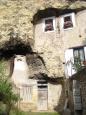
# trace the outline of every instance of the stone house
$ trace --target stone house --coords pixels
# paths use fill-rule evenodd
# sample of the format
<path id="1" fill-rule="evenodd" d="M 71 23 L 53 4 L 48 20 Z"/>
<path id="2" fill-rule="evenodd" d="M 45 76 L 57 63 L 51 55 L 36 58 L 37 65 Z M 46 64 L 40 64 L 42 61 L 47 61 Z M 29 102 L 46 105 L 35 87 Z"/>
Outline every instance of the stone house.
<path id="1" fill-rule="evenodd" d="M 82 17 L 86 17 L 86 2 L 84 1 L 67 2 L 63 0 L 60 2 L 56 0 L 55 1 L 51 0 L 47 1 L 41 0 L 31 0 L 27 1 L 27 0 L 23 1 L 19 0 L 20 1 L 14 0 L 6 0 L 0 2 L 0 38 L 0 58 L 5 60 L 4 61 L 6 66 L 6 73 L 11 76 L 10 77 L 14 85 L 14 88 L 20 95 L 21 100 L 19 101 L 18 105 L 22 110 L 35 111 L 54 111 L 52 110 L 62 111 L 64 107 L 66 98 L 66 88 L 67 88 L 65 83 L 66 79 L 73 75 L 75 72 L 71 64 L 75 62 L 74 57 L 80 57 L 81 62 L 85 61 L 86 57 L 86 49 L 85 45 L 86 45 L 85 41 L 86 37 L 86 26 L 85 28 L 86 20 Z"/>
<path id="2" fill-rule="evenodd" d="M 40 52 L 45 53 L 40 55 L 46 55 L 48 56 L 43 56 L 44 60 L 45 60 L 46 64 L 47 67 L 52 66 L 53 69 L 54 67 L 54 70 L 50 70 L 50 73 L 54 71 L 54 74 L 58 75 L 58 77 L 64 76 L 64 77 L 68 79 L 74 74 L 76 73 L 74 66 L 74 63 L 78 63 L 76 59 L 80 58 L 80 64 L 81 62 L 83 67 L 84 66 L 86 58 L 86 48 L 85 43 L 86 45 L 85 39 L 86 35 L 85 30 L 85 26 L 86 20 L 83 19 L 84 16 L 86 16 L 86 10 L 81 11 L 77 12 L 72 11 L 62 14 L 61 14 L 58 16 L 52 15 L 51 13 L 52 16 L 47 18 L 46 16 L 44 19 L 44 17 L 36 24 L 35 25 L 35 46 L 37 51 Z M 48 21 L 51 21 L 50 24 L 51 27 L 51 22 L 53 22 L 52 27 L 53 25 L 52 29 L 54 31 L 50 32 L 52 30 L 49 30 L 47 31 L 46 29 L 48 25 Z M 43 11 L 45 12 L 39 12 L 39 15 L 44 15 L 41 13 L 44 13 L 45 14 L 47 10 Z M 67 87 L 69 87 L 66 83 L 65 90 L 66 92 Z M 53 61 L 53 63 L 52 64 L 48 61 Z M 52 65 L 47 66 L 47 62 L 49 65 L 49 63 Z M 81 24 L 82 26 L 84 28 L 81 28 Z M 58 65 L 57 67 L 55 66 L 56 64 Z M 65 69 L 65 75 L 64 75 L 64 71 Z M 71 112 L 73 109 L 72 107 Z M 44 30 L 45 32 L 45 33 L 43 32 Z M 55 8 L 54 10 L 56 11 Z M 40 45 L 39 43 L 40 40 Z M 44 29 L 45 27 L 45 31 Z M 47 51 L 47 55 L 46 53 Z M 57 60 L 58 58 L 58 62 Z M 59 70 L 60 68 L 60 72 Z M 64 70 L 62 70 L 63 68 Z M 46 59 L 47 58 L 49 59 Z M 66 97 L 66 94 L 65 95 Z"/>

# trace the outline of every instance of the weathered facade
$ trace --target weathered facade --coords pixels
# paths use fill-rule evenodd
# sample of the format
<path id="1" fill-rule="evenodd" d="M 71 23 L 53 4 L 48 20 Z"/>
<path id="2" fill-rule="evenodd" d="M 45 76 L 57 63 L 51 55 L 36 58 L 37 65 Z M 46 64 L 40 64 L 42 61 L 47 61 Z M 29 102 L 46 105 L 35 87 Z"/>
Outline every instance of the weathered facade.
<path id="1" fill-rule="evenodd" d="M 15 86 L 22 99 L 19 103 L 19 107 L 24 110 L 34 111 L 43 110 L 54 111 L 52 110 L 62 111 L 64 107 L 65 103 L 65 84 L 64 80 L 65 78 L 70 76 L 70 71 L 73 69 L 68 67 L 70 66 L 65 64 L 72 58 L 74 59 L 73 50 L 79 47 L 79 48 L 84 47 L 84 53 L 85 51 L 86 27 L 85 28 L 86 20 L 82 17 L 86 17 L 86 3 L 84 0 L 82 1 L 72 1 L 74 2 L 69 1 L 61 0 L 63 1 L 51 0 L 47 1 L 43 0 L 6 0 L 2 1 L 2 0 L 0 2 L 0 53 L 0 57 L 5 59 L 7 63 L 6 65 L 7 65 L 6 69 L 8 74 L 10 73 L 10 75 Z M 68 52 L 70 52 L 69 48 L 71 48 L 71 53 Z"/>
<path id="2" fill-rule="evenodd" d="M 55 19 L 55 30 L 50 32 L 44 32 L 43 27 L 44 29 L 44 21 L 48 19 L 49 19 L 49 17 L 44 17 L 37 22 L 37 24 L 35 24 L 35 48 L 37 52 L 40 52 L 40 54 L 44 59 L 47 67 L 50 73 L 49 72 L 49 76 L 53 76 L 53 73 L 55 76 L 53 77 L 63 77 L 63 76 L 68 78 L 72 76 L 75 72 L 75 70 L 73 66 L 75 59 L 74 59 L 78 54 L 76 56 L 74 51 L 80 52 L 82 53 L 79 53 L 81 61 L 83 61 L 82 64 L 85 61 L 86 57 L 86 52 L 85 47 L 86 49 L 85 43 L 86 45 L 85 38 L 86 35 L 85 30 L 85 26 L 86 20 L 83 19 L 84 16 L 86 16 L 86 10 L 82 10 L 84 11 L 75 12 L 73 11 L 65 13 L 67 14 L 62 14 L 58 16 L 54 15 L 52 15 L 52 13 L 50 18 L 53 18 L 54 21 Z M 73 20 L 73 24 L 74 24 L 72 28 L 68 28 L 66 29 L 62 28 L 63 20 L 62 20 L 65 16 L 69 16 L 72 15 L 73 17 L 72 22 Z M 44 12 L 39 15 L 44 15 L 42 14 L 46 12 Z M 73 109 L 73 105 L 71 110 L 72 111 Z M 65 76 L 64 73 L 64 69 L 65 71 Z M 82 26 L 83 28 L 80 27 Z M 67 88 L 66 86 L 65 89 Z M 72 102 L 73 104 L 73 99 Z M 79 112 L 82 110 L 78 111 Z M 71 64 L 70 62 L 71 60 Z M 65 61 L 65 65 L 64 63 Z"/>
<path id="3" fill-rule="evenodd" d="M 86 15 L 86 10 L 83 11 L 75 13 L 71 11 L 73 13 L 68 13 L 61 15 L 57 17 L 56 16 L 54 17 L 55 21 L 55 31 L 49 32 L 44 32 L 43 29 L 44 19 L 41 19 L 39 23 L 36 25 L 35 26 L 35 48 L 37 52 L 42 53 L 41 56 L 43 56 L 44 59 L 47 67 L 52 76 L 56 74 L 59 78 L 60 75 L 60 77 L 64 76 L 64 70 L 61 69 L 64 69 L 65 58 L 66 58 L 67 61 L 66 55 L 65 51 L 70 48 L 72 49 L 76 47 L 84 46 L 86 44 L 85 39 L 86 34 L 85 31 L 86 28 L 85 27 L 86 20 L 82 18 Z M 67 15 L 72 15 L 70 14 L 74 13 L 74 20 L 73 18 L 74 23 L 74 27 L 72 28 L 70 28 L 66 29 L 62 28 L 62 19 Z M 82 26 L 83 28 L 80 27 Z M 67 54 L 68 56 L 68 51 Z M 69 55 L 71 55 L 70 53 Z"/>

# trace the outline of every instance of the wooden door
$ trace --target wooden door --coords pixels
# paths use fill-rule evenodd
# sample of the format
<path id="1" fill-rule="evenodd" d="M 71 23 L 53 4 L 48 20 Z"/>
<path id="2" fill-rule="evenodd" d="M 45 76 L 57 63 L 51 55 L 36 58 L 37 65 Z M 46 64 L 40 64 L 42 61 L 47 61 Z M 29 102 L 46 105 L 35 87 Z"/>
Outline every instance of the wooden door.
<path id="1" fill-rule="evenodd" d="M 38 110 L 47 110 L 47 104 L 48 102 L 47 103 L 48 98 L 47 94 L 48 96 L 47 88 L 38 88 Z"/>

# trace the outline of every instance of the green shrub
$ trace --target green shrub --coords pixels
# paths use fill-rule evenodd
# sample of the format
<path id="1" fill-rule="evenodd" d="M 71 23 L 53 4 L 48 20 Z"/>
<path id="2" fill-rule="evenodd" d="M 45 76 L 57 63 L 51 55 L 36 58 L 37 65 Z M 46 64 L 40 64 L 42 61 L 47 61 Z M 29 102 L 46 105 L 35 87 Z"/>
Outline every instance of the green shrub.
<path id="1" fill-rule="evenodd" d="M 0 101 L 4 104 L 6 105 L 6 109 L 5 110 L 7 115 L 9 115 L 11 109 L 15 104 L 18 100 L 18 95 L 17 95 L 13 92 L 12 83 L 11 84 L 10 79 L 7 75 L 6 77 L 5 70 L 5 66 L 2 60 L 0 63 Z"/>

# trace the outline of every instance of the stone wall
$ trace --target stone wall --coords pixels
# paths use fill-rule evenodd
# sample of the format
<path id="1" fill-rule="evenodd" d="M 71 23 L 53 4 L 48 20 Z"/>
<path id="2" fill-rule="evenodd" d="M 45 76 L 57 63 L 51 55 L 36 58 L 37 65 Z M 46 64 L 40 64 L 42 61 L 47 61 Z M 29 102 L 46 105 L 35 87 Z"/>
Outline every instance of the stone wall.
<path id="1" fill-rule="evenodd" d="M 59 112 L 63 111 L 64 106 L 65 102 L 65 91 L 63 87 L 65 86 L 63 85 L 65 84 L 61 83 L 56 82 L 58 83 L 54 82 L 50 82 L 48 85 L 48 110 L 53 111 L 51 110 L 56 111 L 61 111 Z M 54 89 L 54 90 L 53 91 L 53 89 Z"/>

